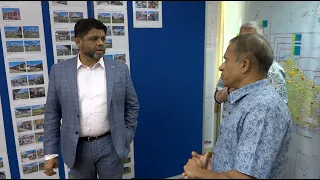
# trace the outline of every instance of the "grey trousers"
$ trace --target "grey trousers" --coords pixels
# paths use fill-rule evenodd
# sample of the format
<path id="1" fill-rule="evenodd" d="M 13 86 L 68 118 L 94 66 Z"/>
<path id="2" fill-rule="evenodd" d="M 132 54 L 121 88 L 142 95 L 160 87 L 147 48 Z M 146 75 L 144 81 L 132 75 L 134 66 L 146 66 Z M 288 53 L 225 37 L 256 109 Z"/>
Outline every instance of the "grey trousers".
<path id="1" fill-rule="evenodd" d="M 97 179 L 99 176 L 99 179 L 121 179 L 124 171 L 124 162 L 121 160 L 116 151 L 112 141 L 111 134 L 103 137 L 95 141 L 87 142 L 89 141 L 83 141 L 79 140 L 77 149 L 76 158 L 74 166 L 70 170 L 73 177 L 77 179 Z"/>

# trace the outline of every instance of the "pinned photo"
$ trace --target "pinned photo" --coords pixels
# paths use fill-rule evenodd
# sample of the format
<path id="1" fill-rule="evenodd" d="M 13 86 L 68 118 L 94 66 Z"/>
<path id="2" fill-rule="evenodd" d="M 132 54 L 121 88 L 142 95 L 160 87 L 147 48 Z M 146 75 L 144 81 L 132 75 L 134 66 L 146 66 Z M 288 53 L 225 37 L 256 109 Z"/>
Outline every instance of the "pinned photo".
<path id="1" fill-rule="evenodd" d="M 29 99 L 29 92 L 28 88 L 23 88 L 21 89 L 16 89 L 12 90 L 13 96 L 13 100 L 16 100 Z"/>
<path id="2" fill-rule="evenodd" d="M 38 132 L 40 133 L 35 133 L 35 139 L 36 143 L 42 143 L 44 140 L 44 132 Z"/>
<path id="3" fill-rule="evenodd" d="M 5 26 L 4 28 L 5 34 L 5 38 L 22 38 L 22 28 L 19 26 Z"/>
<path id="4" fill-rule="evenodd" d="M 21 155 L 21 160 L 22 162 L 26 162 L 37 159 L 37 157 L 36 150 L 27 150 L 29 151 L 24 151 L 20 153 Z"/>
<path id="5" fill-rule="evenodd" d="M 23 32 L 24 38 L 38 38 L 40 37 L 39 32 L 39 27 L 37 26 L 23 26 Z"/>
<path id="6" fill-rule="evenodd" d="M 44 170 L 45 162 L 43 159 L 42 161 L 37 162 L 39 163 L 39 171 L 43 171 Z"/>
<path id="7" fill-rule="evenodd" d="M 23 135 L 19 136 L 19 146 L 22 146 L 32 144 L 34 143 L 34 134 L 26 134 L 28 135 Z"/>
<path id="8" fill-rule="evenodd" d="M 42 60 L 37 60 L 33 61 L 26 61 L 27 67 L 27 72 L 39 72 L 43 71 L 43 65 Z"/>
<path id="9" fill-rule="evenodd" d="M 53 12 L 54 16 L 54 23 L 69 23 L 68 12 L 59 12 L 55 11 Z"/>
<path id="10" fill-rule="evenodd" d="M 20 9 L 18 8 L 2 8 L 2 12 L 3 20 L 21 20 L 20 13 Z"/>
<path id="11" fill-rule="evenodd" d="M 18 133 L 23 132 L 32 131 L 32 124 L 31 120 L 29 121 L 17 121 L 17 129 Z"/>
<path id="12" fill-rule="evenodd" d="M 126 55 L 124 54 L 114 54 L 114 59 L 119 61 L 120 62 L 124 64 L 126 63 Z"/>
<path id="13" fill-rule="evenodd" d="M 38 149 L 37 148 L 37 153 L 38 159 L 40 159 L 45 157 L 44 153 L 44 149 L 42 148 Z"/>
<path id="14" fill-rule="evenodd" d="M 34 130 L 39 130 L 44 129 L 44 119 L 39 119 L 37 120 L 33 120 Z"/>
<path id="15" fill-rule="evenodd" d="M 68 5 L 67 2 L 68 1 L 52 1 L 52 5 L 55 6 L 64 5 Z"/>
<path id="16" fill-rule="evenodd" d="M 148 11 L 148 21 L 159 21 L 159 12 L 157 11 Z"/>
<path id="17" fill-rule="evenodd" d="M 28 52 L 41 51 L 40 42 L 40 40 L 35 40 L 31 41 L 24 41 L 25 48 L 25 52 Z"/>
<path id="18" fill-rule="evenodd" d="M 23 61 L 19 62 L 9 62 L 9 65 L 10 73 L 22 73 L 26 72 L 26 63 Z"/>
<path id="19" fill-rule="evenodd" d="M 0 168 L 3 168 L 4 166 L 3 158 L 1 156 L 0 158 Z"/>
<path id="20" fill-rule="evenodd" d="M 116 36 L 124 36 L 125 35 L 124 26 L 112 26 L 113 31 L 113 35 Z"/>
<path id="21" fill-rule="evenodd" d="M 72 55 L 78 55 L 79 51 L 78 46 L 76 45 L 72 45 Z"/>
<path id="22" fill-rule="evenodd" d="M 106 36 L 111 36 L 111 30 L 112 32 L 111 26 L 106 26 L 107 30 L 106 32 Z"/>
<path id="23" fill-rule="evenodd" d="M 56 45 L 57 55 L 58 56 L 67 56 L 71 55 L 71 45 Z"/>
<path id="24" fill-rule="evenodd" d="M 118 6 L 123 6 L 123 1 L 111 1 L 111 5 Z"/>
<path id="25" fill-rule="evenodd" d="M 10 52 L 14 53 L 12 52 L 24 52 L 23 41 L 6 41 L 7 50 L 8 54 Z"/>
<path id="26" fill-rule="evenodd" d="M 30 86 L 33 85 L 40 85 L 44 84 L 44 79 L 43 74 L 34 74 L 32 75 L 28 75 L 28 82 Z"/>
<path id="27" fill-rule="evenodd" d="M 69 12 L 69 17 L 70 23 L 76 23 L 78 20 L 83 19 L 83 12 Z"/>
<path id="28" fill-rule="evenodd" d="M 136 8 L 147 8 L 147 1 L 135 1 L 135 4 Z"/>
<path id="29" fill-rule="evenodd" d="M 30 98 L 38 98 L 45 97 L 45 88 L 43 87 L 39 87 L 35 88 L 29 88 L 30 92 Z"/>
<path id="30" fill-rule="evenodd" d="M 21 107 L 16 107 L 15 110 L 15 116 L 18 120 L 18 118 L 30 117 L 32 115 L 32 111 L 30 106 L 25 106 Z"/>
<path id="31" fill-rule="evenodd" d="M 55 34 L 56 42 L 66 41 L 70 41 L 70 31 L 56 31 Z"/>
<path id="32" fill-rule="evenodd" d="M 97 5 L 111 5 L 111 1 L 96 1 L 97 3 Z"/>
<path id="33" fill-rule="evenodd" d="M 153 9 L 158 9 L 159 7 L 159 1 L 148 1 L 148 8 Z"/>
<path id="34" fill-rule="evenodd" d="M 66 59 L 58 59 L 58 63 L 68 60 Z"/>
<path id="35" fill-rule="evenodd" d="M 112 39 L 108 38 L 105 40 L 105 47 L 108 48 L 112 48 Z"/>
<path id="36" fill-rule="evenodd" d="M 122 13 L 113 13 L 112 16 L 112 23 L 124 23 L 124 14 Z"/>
<path id="37" fill-rule="evenodd" d="M 26 86 L 28 85 L 27 80 L 27 76 L 25 75 L 20 75 L 16 76 L 12 76 L 11 79 L 11 86 L 14 87 Z"/>
<path id="38" fill-rule="evenodd" d="M 33 162 L 35 163 L 25 164 L 27 165 L 22 165 L 24 175 L 25 174 L 30 174 L 38 171 L 38 162 Z"/>
<path id="39" fill-rule="evenodd" d="M 98 13 L 98 20 L 102 22 L 103 23 L 111 23 L 111 13 L 105 12 L 107 13 Z"/>
<path id="40" fill-rule="evenodd" d="M 104 58 L 110 59 L 114 59 L 113 56 L 113 54 L 106 54 L 105 53 Z"/>
<path id="41" fill-rule="evenodd" d="M 136 20 L 139 21 L 147 21 L 147 11 L 136 11 Z"/>
<path id="42" fill-rule="evenodd" d="M 132 173 L 131 172 L 131 168 L 129 167 L 124 167 L 124 174 Z"/>
<path id="43" fill-rule="evenodd" d="M 0 179 L 6 179 L 6 176 L 4 171 L 0 172 Z"/>
<path id="44" fill-rule="evenodd" d="M 32 116 L 35 116 L 44 115 L 44 113 L 45 109 L 44 111 L 45 106 L 43 105 L 33 105 L 35 106 L 31 106 L 32 112 Z"/>
<path id="45" fill-rule="evenodd" d="M 74 41 L 75 39 L 75 34 L 73 29 L 71 32 L 71 41 Z"/>

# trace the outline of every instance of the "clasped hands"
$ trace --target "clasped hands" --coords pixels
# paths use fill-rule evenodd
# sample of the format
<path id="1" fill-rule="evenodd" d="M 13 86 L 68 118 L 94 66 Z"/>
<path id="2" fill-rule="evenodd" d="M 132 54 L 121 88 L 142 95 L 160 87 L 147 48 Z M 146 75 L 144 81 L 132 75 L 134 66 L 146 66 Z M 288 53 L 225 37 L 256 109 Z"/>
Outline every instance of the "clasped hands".
<path id="1" fill-rule="evenodd" d="M 185 179 L 190 179 L 199 178 L 199 176 L 198 174 L 202 172 L 204 170 L 211 170 L 211 158 L 210 158 L 208 153 L 204 154 L 205 155 L 200 155 L 194 151 L 190 154 L 192 154 L 192 158 L 189 159 L 187 163 L 184 167 L 184 172 L 181 174 L 183 175 Z"/>

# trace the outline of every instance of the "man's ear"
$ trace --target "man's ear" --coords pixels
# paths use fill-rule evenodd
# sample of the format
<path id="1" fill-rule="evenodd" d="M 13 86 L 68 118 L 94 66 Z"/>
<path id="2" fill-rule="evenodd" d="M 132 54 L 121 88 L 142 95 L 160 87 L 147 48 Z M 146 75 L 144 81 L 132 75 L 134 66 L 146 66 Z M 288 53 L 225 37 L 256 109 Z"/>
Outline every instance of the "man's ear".
<path id="1" fill-rule="evenodd" d="M 79 47 L 79 46 L 81 42 L 79 38 L 77 38 L 79 37 L 75 38 L 75 42 L 78 47 Z"/>
<path id="2" fill-rule="evenodd" d="M 242 60 L 241 64 L 241 68 L 240 72 L 243 74 L 244 74 L 249 71 L 249 70 L 251 66 L 252 65 L 250 60 L 246 58 Z"/>

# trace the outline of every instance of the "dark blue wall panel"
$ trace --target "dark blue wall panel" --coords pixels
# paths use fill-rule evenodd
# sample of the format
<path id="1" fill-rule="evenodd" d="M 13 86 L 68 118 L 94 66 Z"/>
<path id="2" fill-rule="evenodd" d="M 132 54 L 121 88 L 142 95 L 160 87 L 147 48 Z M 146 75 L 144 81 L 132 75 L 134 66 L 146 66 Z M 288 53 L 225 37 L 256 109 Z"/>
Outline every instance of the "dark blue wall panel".
<path id="1" fill-rule="evenodd" d="M 140 111 L 138 122 L 137 133 L 135 139 L 135 170 L 136 178 L 165 178 L 181 174 L 184 166 L 191 154 L 192 149 L 201 152 L 202 148 L 202 123 L 203 101 L 204 63 L 205 11 L 205 1 L 183 2 L 163 1 L 163 28 L 157 29 L 149 29 L 133 28 L 132 2 L 128 2 L 128 12 L 130 56 L 131 71 L 132 79 L 138 95 L 140 104 Z"/>

